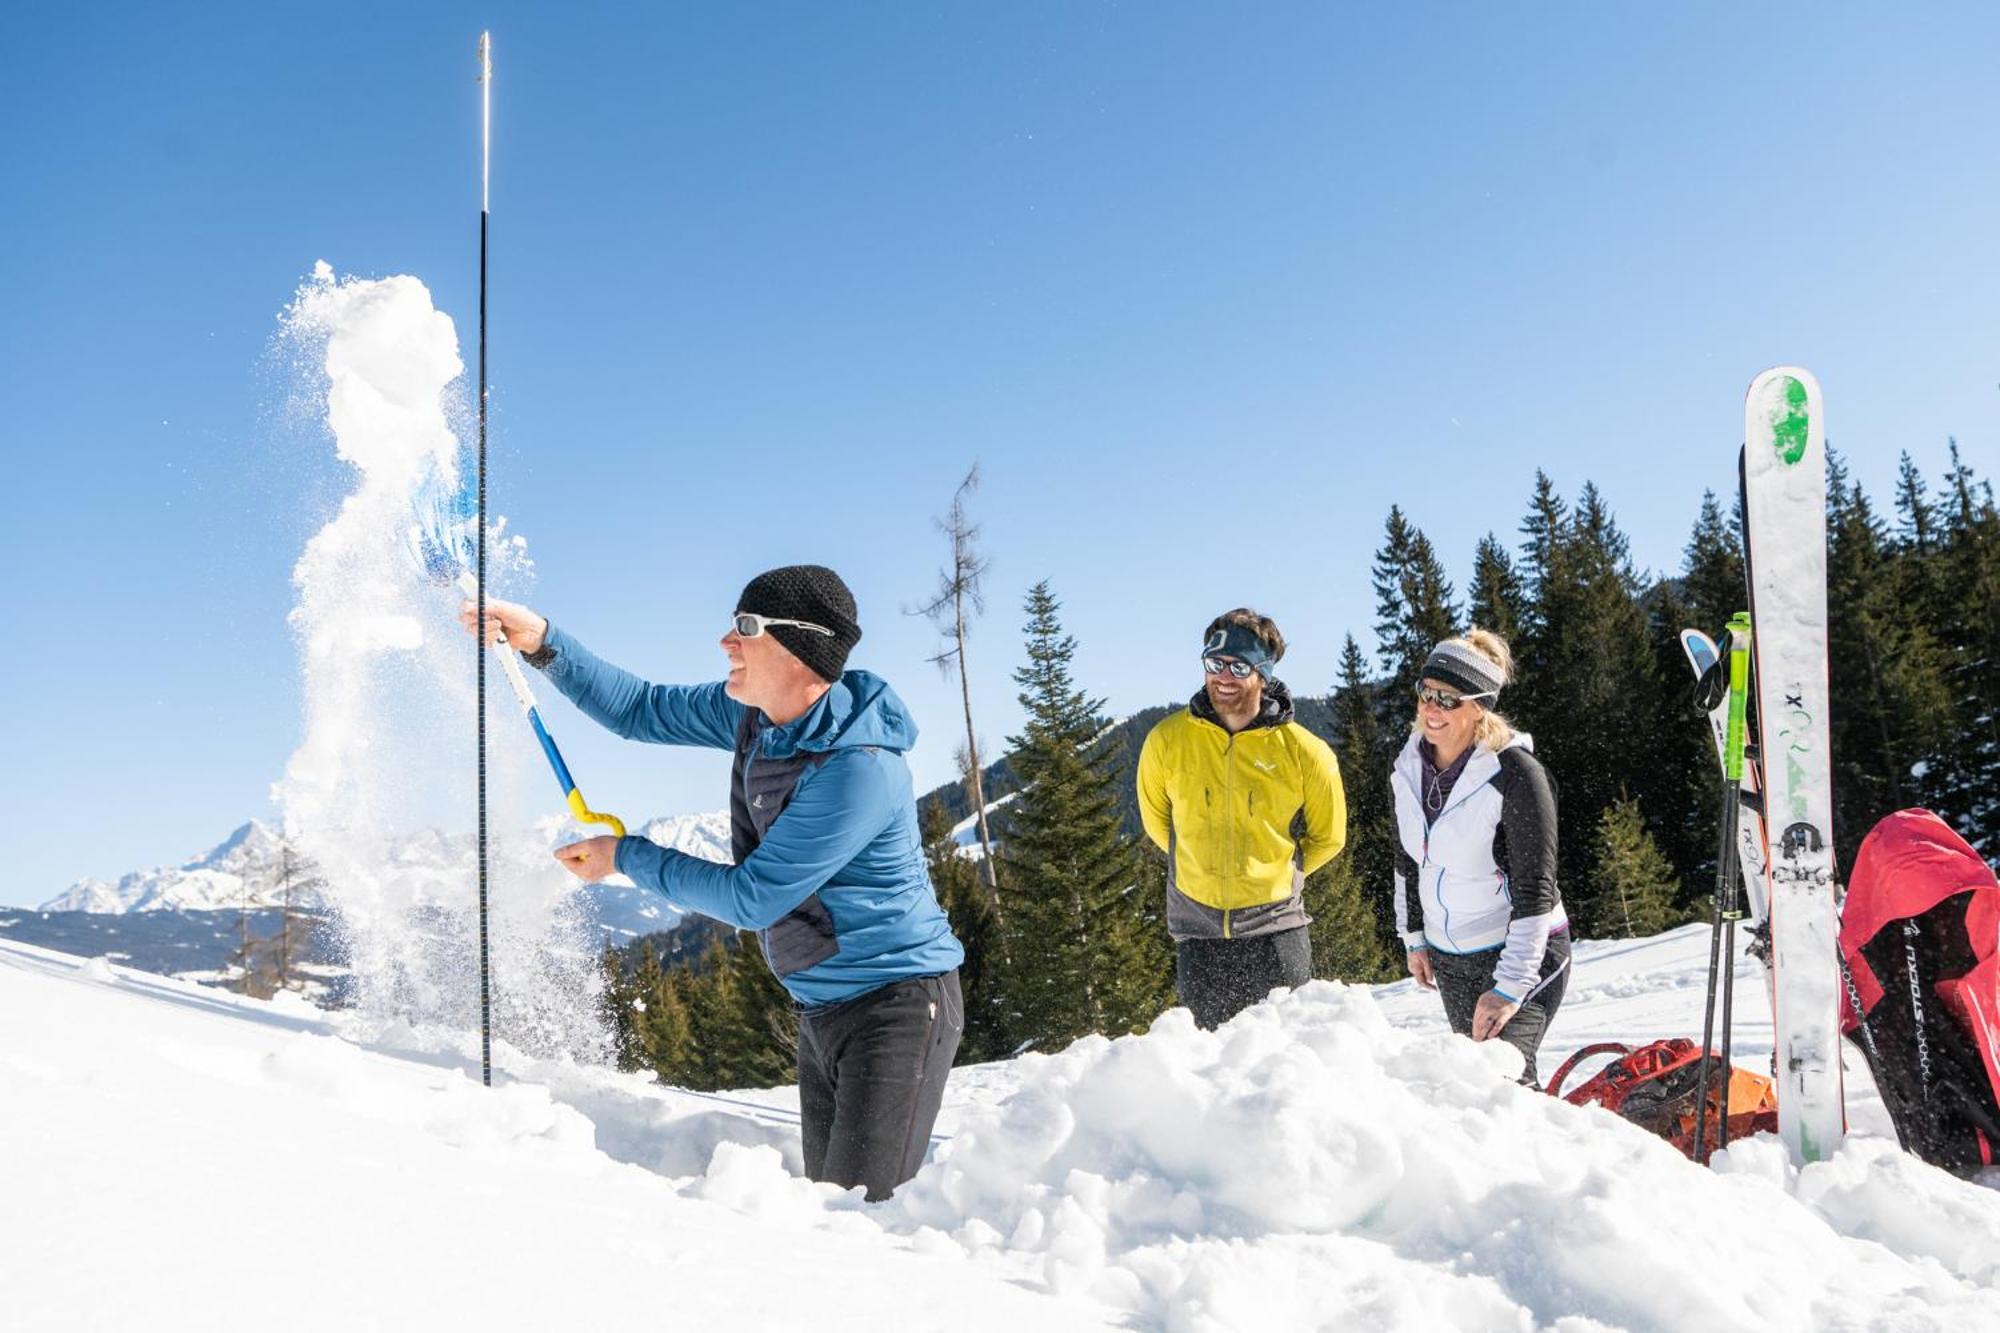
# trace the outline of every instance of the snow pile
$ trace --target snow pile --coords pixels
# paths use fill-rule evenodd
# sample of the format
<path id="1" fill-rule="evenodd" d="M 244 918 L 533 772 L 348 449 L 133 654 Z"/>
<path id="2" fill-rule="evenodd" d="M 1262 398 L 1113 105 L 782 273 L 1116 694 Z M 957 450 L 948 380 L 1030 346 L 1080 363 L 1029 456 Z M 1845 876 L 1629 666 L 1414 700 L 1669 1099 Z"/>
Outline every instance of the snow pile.
<path id="1" fill-rule="evenodd" d="M 0 1176 L 0 1324 L 9 1329 L 210 1330 L 258 1310 L 289 1331 L 634 1328 L 865 1331 L 921 1327 L 1050 1333 L 1104 1326 L 1095 1310 L 1021 1290 L 961 1255 L 918 1253 L 858 1218 L 775 1236 L 751 1215 L 678 1192 L 669 1179 L 605 1152 L 603 1130 L 556 1089 L 562 1076 L 660 1107 L 669 1097 L 638 1082 L 557 1061 L 542 1067 L 501 1046 L 496 1059 L 552 1076 L 483 1088 L 463 1059 L 394 1058 L 333 1034 L 327 1017 L 297 1001 L 260 1003 L 149 976 L 0 941 Z"/>
<path id="2" fill-rule="evenodd" d="M 1597 1109 L 1580 1110 L 1508 1082 L 1519 1061 L 1507 1048 L 1393 1028 L 1367 990 L 1316 982 L 1206 1034 L 1175 1010 L 1143 1038 L 1083 1040 L 1056 1057 L 1023 1057 L 1020 1085 L 1003 1102 L 968 1115 L 933 1164 L 884 1211 L 901 1229 L 924 1227 L 1055 1292 L 1083 1292 L 1153 1328 L 1538 1327 L 1578 1314 L 1621 1328 L 1824 1329 L 1892 1319 L 1911 1327 L 2000 1326 L 2000 1197 L 1904 1158 L 1881 1140 L 1859 1139 L 1838 1158 L 1795 1175 L 1773 1139 L 1743 1145 L 1721 1173 L 1697 1169 L 1662 1142 Z M 1671 1255 L 1670 1271 L 1700 1279 L 1667 1284 L 1660 1265 Z"/>
<path id="3" fill-rule="evenodd" d="M 290 618 L 300 647 L 306 733 L 277 788 L 286 837 L 317 863 L 327 882 L 362 1008 L 380 1017 L 414 1017 L 476 1027 L 479 998 L 476 957 L 462 942 L 475 937 L 476 883 L 453 857 L 418 855 L 393 837 L 407 809 L 424 808 L 441 783 L 465 787 L 473 770 L 474 687 L 467 642 L 453 622 L 458 596 L 432 586 L 412 546 L 420 506 L 459 489 L 462 450 L 448 415 L 449 391 L 463 369 L 451 320 L 433 307 L 427 288 L 413 277 L 337 280 L 323 262 L 284 316 L 285 335 L 309 354 L 294 358 L 321 387 L 335 454 L 353 467 L 354 487 L 333 519 L 309 541 L 293 572 L 298 601 Z M 494 989 L 510 1028 L 534 1048 L 601 1055 L 605 1039 L 597 1020 L 595 944 L 572 891 L 573 880 L 546 856 L 541 848 L 499 847 L 489 888 Z M 504 788 L 517 767 L 522 748 L 495 744 L 488 779 Z M 521 572 L 525 558 L 519 541 L 497 542 L 493 579 Z"/>
<path id="4" fill-rule="evenodd" d="M 1384 1011 L 1416 1006 L 1403 985 L 1374 992 L 1319 982 L 1254 1009 L 1214 1034 L 1171 1012 L 1147 1035 L 954 1071 L 931 1162 L 887 1205 L 801 1179 L 792 1089 L 704 1095 L 496 1044 L 494 1090 L 477 1088 L 475 1035 L 441 1028 L 368 1029 L 297 1005 L 260 1004 L 0 941 L 0 1160 L 12 1164 L 0 1243 L 9 1317 L 33 1328 L 67 1323 L 196 1327 L 335 1271 L 296 1312 L 303 1326 L 579 1326 L 657 1316 L 661 1299 L 688 1328 L 1244 1329 L 1760 1330 L 2000 1328 L 2000 1191 L 1951 1178 L 1858 1131 L 1835 1159 L 1796 1172 L 1769 1136 L 1738 1144 L 1709 1172 L 1626 1122 L 1511 1085 L 1512 1052 L 1449 1036 L 1438 1015 L 1403 1028 Z M 1635 984 L 1658 964 L 1651 1008 L 1625 1037 L 1685 1031 L 1701 1000 L 1676 982 L 1690 932 L 1579 950 L 1581 1030 L 1638 1002 L 1641 985 L 1603 986 L 1600 966 Z M 310 1245 L 262 1219 L 289 1196 L 314 1219 Z M 206 1261 L 224 1243 L 232 1256 L 230 1281 L 217 1284 Z M 218 1198 L 266 1199 L 237 1224 Z"/>

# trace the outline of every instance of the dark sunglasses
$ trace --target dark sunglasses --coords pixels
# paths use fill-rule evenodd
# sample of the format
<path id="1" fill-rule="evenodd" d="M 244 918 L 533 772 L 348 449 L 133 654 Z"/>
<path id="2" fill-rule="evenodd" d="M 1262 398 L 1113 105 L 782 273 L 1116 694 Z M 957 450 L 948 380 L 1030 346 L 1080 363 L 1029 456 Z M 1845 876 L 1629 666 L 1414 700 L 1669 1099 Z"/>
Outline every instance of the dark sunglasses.
<path id="1" fill-rule="evenodd" d="M 766 617 L 752 613 L 738 612 L 733 616 L 733 627 L 736 634 L 743 638 L 755 638 L 763 635 L 768 627 L 775 626 L 796 627 L 834 638 L 834 631 L 819 625 L 798 620 Z"/>
<path id="2" fill-rule="evenodd" d="M 1456 711 L 1465 701 L 1492 698 L 1492 692 L 1468 695 L 1461 695 L 1453 692 L 1437 689 L 1419 684 L 1416 688 L 1416 696 L 1420 703 L 1428 703 L 1444 711 Z"/>
<path id="3" fill-rule="evenodd" d="M 1205 672 L 1210 675 L 1219 675 L 1225 672 L 1238 679 L 1246 679 L 1255 672 L 1256 668 L 1250 663 L 1237 659 L 1228 659 L 1206 655 L 1202 660 Z"/>

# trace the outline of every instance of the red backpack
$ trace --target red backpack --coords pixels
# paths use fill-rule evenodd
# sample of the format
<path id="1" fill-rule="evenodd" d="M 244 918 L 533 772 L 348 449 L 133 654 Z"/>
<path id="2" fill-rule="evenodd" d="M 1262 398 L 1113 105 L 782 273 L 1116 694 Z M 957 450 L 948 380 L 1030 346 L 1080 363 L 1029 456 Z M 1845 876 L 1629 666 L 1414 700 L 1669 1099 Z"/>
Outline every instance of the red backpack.
<path id="1" fill-rule="evenodd" d="M 1614 1042 L 1595 1043 L 1578 1050 L 1556 1071 L 1546 1091 L 1574 1105 L 1598 1104 L 1668 1140 L 1692 1159 L 1705 1163 L 1720 1139 L 1718 1124 L 1724 1102 L 1719 1057 L 1709 1054 L 1709 1126 L 1701 1152 L 1693 1143 L 1703 1057 L 1696 1044 L 1684 1037 L 1656 1041 L 1637 1048 Z M 1729 1069 L 1729 1139 L 1777 1130 L 1775 1087 L 1770 1079 L 1733 1066 Z M 1566 1078 L 1582 1060 L 1608 1052 L 1619 1056 L 1566 1096 L 1560 1091 Z"/>
<path id="2" fill-rule="evenodd" d="M 1860 846 L 1842 912 L 1840 943 L 1845 978 L 1844 1029 L 1860 1044 L 1903 1147 L 1929 1163 L 1969 1176 L 2000 1163 L 2000 882 L 1980 854 L 1930 810 L 1914 809 L 1892 814 L 1877 824 Z"/>

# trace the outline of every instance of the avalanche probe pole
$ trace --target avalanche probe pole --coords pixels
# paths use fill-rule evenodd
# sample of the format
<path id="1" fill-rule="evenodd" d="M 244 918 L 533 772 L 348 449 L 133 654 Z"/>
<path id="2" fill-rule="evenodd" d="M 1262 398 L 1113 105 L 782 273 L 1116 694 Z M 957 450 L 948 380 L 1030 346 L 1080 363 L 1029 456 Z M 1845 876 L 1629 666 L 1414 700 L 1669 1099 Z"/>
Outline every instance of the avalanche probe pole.
<path id="1" fill-rule="evenodd" d="M 1701 1161 L 1705 1142 L 1709 1081 L 1719 962 L 1723 1007 L 1720 1070 L 1721 1088 L 1717 1148 L 1727 1147 L 1729 1102 L 1732 1079 L 1730 1059 L 1733 1010 L 1734 926 L 1743 914 L 1738 898 L 1740 868 L 1735 854 L 1741 819 L 1741 781 L 1744 759 L 1748 684 L 1752 631 L 1749 615 L 1740 611 L 1729 621 L 1729 707 L 1725 747 L 1722 821 L 1696 1115 L 1694 1146 L 1696 1159 Z"/>
<path id="2" fill-rule="evenodd" d="M 480 218 L 477 443 L 477 494 L 476 623 L 482 631 L 474 635 L 477 668 L 477 750 L 478 796 L 477 835 L 480 1008 L 482 1049 L 482 1084 L 491 1087 L 490 967 L 488 916 L 488 874 L 486 658 L 482 641 L 486 617 L 487 533 L 487 313 L 488 223 L 490 200 L 490 100 L 492 72 L 490 33 L 482 32 L 478 46 L 482 108 L 482 197 Z"/>

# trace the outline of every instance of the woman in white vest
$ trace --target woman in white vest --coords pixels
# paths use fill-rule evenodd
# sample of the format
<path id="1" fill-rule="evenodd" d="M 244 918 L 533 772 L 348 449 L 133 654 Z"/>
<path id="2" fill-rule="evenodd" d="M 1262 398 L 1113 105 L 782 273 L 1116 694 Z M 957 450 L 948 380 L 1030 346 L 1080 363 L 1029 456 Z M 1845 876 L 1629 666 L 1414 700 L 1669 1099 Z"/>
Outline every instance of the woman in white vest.
<path id="1" fill-rule="evenodd" d="M 1422 987 L 1439 990 L 1452 1030 L 1481 1042 L 1495 1036 L 1520 1050 L 1526 1063 L 1521 1082 L 1537 1087 L 1536 1051 L 1562 999 L 1571 956 L 1568 924 L 1557 886 L 1557 814 L 1554 790 L 1525 733 L 1517 733 L 1493 708 L 1512 675 L 1511 654 L 1499 635 L 1476 629 L 1435 646 L 1422 668 L 1413 733 L 1394 763 L 1391 781 L 1399 833 L 1394 896 L 1397 926 L 1406 948 L 1408 970 Z"/>

